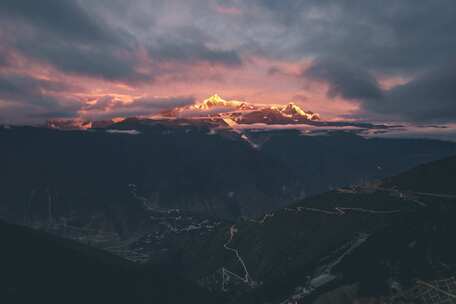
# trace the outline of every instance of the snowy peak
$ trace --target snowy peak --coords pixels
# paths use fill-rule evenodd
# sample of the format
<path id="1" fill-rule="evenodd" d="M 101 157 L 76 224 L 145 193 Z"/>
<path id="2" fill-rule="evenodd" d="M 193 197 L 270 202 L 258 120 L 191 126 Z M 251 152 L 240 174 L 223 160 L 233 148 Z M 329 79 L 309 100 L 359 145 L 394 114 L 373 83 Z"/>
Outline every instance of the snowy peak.
<path id="1" fill-rule="evenodd" d="M 309 111 L 307 112 L 303 110 L 297 105 L 291 102 L 287 105 L 281 108 L 280 107 L 280 112 L 285 115 L 287 115 L 291 117 L 303 117 L 310 120 L 318 120 L 320 119 L 319 114 L 314 113 Z"/>
<path id="2" fill-rule="evenodd" d="M 295 124 L 306 123 L 310 121 L 320 120 L 319 114 L 302 110 L 299 106 L 294 103 L 290 103 L 285 105 L 277 105 L 253 104 L 241 101 L 233 100 L 226 100 L 216 94 L 206 99 L 189 106 L 179 107 L 161 112 L 159 116 L 173 118 L 218 118 L 223 120 L 229 118 L 230 122 L 241 124 L 253 124 L 257 123 L 274 124 Z"/>
<path id="3" fill-rule="evenodd" d="M 191 106 L 192 109 L 207 110 L 208 110 L 215 107 L 221 107 L 244 110 L 253 109 L 255 108 L 255 107 L 244 102 L 234 100 L 230 100 L 228 101 L 222 98 L 217 94 L 214 95 L 206 99 L 202 102 Z"/>
<path id="4" fill-rule="evenodd" d="M 281 112 L 284 114 L 289 115 L 296 115 L 305 116 L 306 114 L 300 107 L 293 103 L 290 103 L 284 107 Z"/>
<path id="5" fill-rule="evenodd" d="M 254 104 L 236 100 L 225 100 L 216 93 L 205 100 L 189 105 L 172 108 L 161 112 L 149 118 L 160 120 L 165 119 L 169 122 L 176 120 L 189 120 L 194 123 L 211 121 L 211 123 L 220 123 L 224 127 L 228 127 L 232 128 L 237 125 L 262 124 L 270 125 L 311 124 L 320 120 L 320 116 L 310 111 L 305 111 L 293 102 L 283 105 Z M 81 130 L 106 128 L 124 119 L 122 118 L 114 118 L 110 120 L 96 121 L 89 121 L 80 119 L 60 120 L 49 120 L 45 126 L 49 128 L 64 130 Z"/>
<path id="6" fill-rule="evenodd" d="M 233 102 L 229 102 L 224 99 L 221 98 L 218 94 L 214 94 L 214 95 L 204 100 L 200 105 L 204 107 L 208 107 L 219 106 L 232 106 L 238 103 Z"/>

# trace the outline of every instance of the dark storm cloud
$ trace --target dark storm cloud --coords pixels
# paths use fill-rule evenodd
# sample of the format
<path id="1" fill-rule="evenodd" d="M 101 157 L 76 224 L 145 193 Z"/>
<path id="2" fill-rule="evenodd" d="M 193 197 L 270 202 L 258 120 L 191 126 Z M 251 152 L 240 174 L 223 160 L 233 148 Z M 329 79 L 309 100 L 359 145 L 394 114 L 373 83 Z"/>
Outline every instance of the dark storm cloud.
<path id="1" fill-rule="evenodd" d="M 453 57 L 456 46 L 455 30 L 456 26 L 456 2 L 449 0 L 430 1 L 432 0 L 418 1 L 409 0 L 395 1 L 313 0 L 287 0 L 283 1 L 263 0 L 256 0 L 258 5 L 271 13 L 271 21 L 276 20 L 278 24 L 285 26 L 283 36 L 276 41 L 283 45 L 288 43 L 290 47 L 281 50 L 289 55 L 298 57 L 303 55 L 329 57 L 351 62 L 355 61 L 363 67 L 392 72 L 414 71 L 444 62 L 448 57 Z"/>
<path id="2" fill-rule="evenodd" d="M 77 1 L 65 0 L 42 0 L 38 1 L 20 0 L 2 0 L 0 3 L 0 15 L 5 18 L 16 19 L 21 19 L 36 26 L 58 34 L 63 37 L 68 38 L 91 42 L 96 41 L 109 41 L 114 38 L 107 28 L 86 10 L 79 5 Z"/>
<path id="3" fill-rule="evenodd" d="M 10 56 L 8 50 L 0 45 L 0 67 L 5 67 L 9 65 L 10 63 Z"/>
<path id="4" fill-rule="evenodd" d="M 201 62 L 207 62 L 213 64 L 219 64 L 227 66 L 240 66 L 242 62 L 240 54 L 233 50 L 223 50 L 210 48 L 201 43 L 195 43 L 195 41 L 185 41 L 181 42 L 169 41 L 164 41 L 156 46 L 150 48 L 150 52 L 153 58 L 158 58 L 164 61 L 172 61 L 188 63 Z"/>
<path id="5" fill-rule="evenodd" d="M 0 15 L 3 19 L 0 31 L 5 42 L 12 51 L 18 51 L 29 58 L 34 58 L 53 65 L 62 71 L 114 80 L 135 80 L 146 78 L 135 71 L 136 62 L 134 58 L 132 43 L 132 38 L 125 32 L 108 27 L 104 21 L 91 14 L 85 9 L 78 5 L 78 1 L 60 0 L 28 1 L 21 0 L 1 0 L 0 5 Z M 122 52 L 122 56 L 117 55 Z"/>
<path id="6" fill-rule="evenodd" d="M 329 85 L 328 93 L 331 97 L 340 96 L 347 99 L 380 99 L 383 94 L 376 79 L 367 71 L 353 64 L 327 59 L 320 59 L 315 61 L 311 67 L 304 72 L 304 76 L 310 77 L 327 81 Z"/>
<path id="7" fill-rule="evenodd" d="M 394 116 L 413 121 L 456 121 L 456 95 L 452 87 L 456 85 L 456 80 L 452 71 L 456 57 L 456 2 L 450 0 L 428 1 L 361 1 L 339 0 L 308 1 L 290 0 L 281 1 L 257 0 L 257 4 L 272 15 L 277 14 L 277 25 L 283 27 L 283 37 L 277 40 L 287 48 L 281 47 L 281 55 L 272 52 L 272 56 L 288 56 L 292 58 L 312 57 L 315 61 L 304 76 L 310 78 L 326 81 L 330 87 L 327 95 L 359 100 L 364 110 L 374 115 Z M 393 88 L 388 91 L 381 89 L 375 77 L 380 74 L 386 77 L 401 76 L 413 80 L 409 83 Z M 275 50 L 271 43 L 270 50 Z"/>
<path id="8" fill-rule="evenodd" d="M 195 35 L 189 30 L 179 36 L 168 34 L 159 39 L 153 39 L 145 38 L 141 40 L 127 29 L 108 23 L 106 19 L 95 14 L 95 10 L 80 6 L 78 1 L 61 0 L 28 1 L 24 0 L 1 0 L 0 5 L 0 15 L 8 19 L 1 31 L 5 32 L 10 44 L 22 53 L 34 58 L 50 63 L 65 72 L 73 73 L 112 80 L 131 82 L 153 80 L 160 71 L 159 67 L 155 67 L 156 71 L 139 72 L 139 67 L 143 64 L 137 56 L 138 51 L 142 45 L 151 50 L 152 60 L 157 62 L 169 60 L 192 63 L 203 61 L 216 64 L 229 65 L 240 65 L 241 61 L 239 54 L 235 51 L 208 47 L 199 35 Z"/>
<path id="9" fill-rule="evenodd" d="M 63 40 L 50 40 L 52 43 L 47 40 L 43 40 L 44 34 L 28 37 L 24 35 L 21 40 L 16 43 L 16 47 L 21 53 L 42 61 L 48 62 L 55 66 L 60 70 L 64 72 L 101 78 L 114 81 L 118 80 L 130 82 L 143 81 L 153 78 L 153 75 L 141 73 L 136 70 L 137 61 L 134 55 L 129 50 L 112 48 L 112 45 L 106 45 L 104 44 L 87 46 L 87 45 L 70 42 Z"/>
<path id="10" fill-rule="evenodd" d="M 157 35 L 157 37 L 148 39 L 148 48 L 151 58 L 161 61 L 167 61 L 190 64 L 205 62 L 213 64 L 228 66 L 239 66 L 243 63 L 240 55 L 237 51 L 230 49 L 225 49 L 212 45 L 207 45 L 211 43 L 216 44 L 206 33 L 192 26 L 184 27 L 177 26 L 170 29 L 164 34 Z"/>
<path id="11" fill-rule="evenodd" d="M 81 106 L 77 100 L 66 97 L 56 97 L 55 94 L 61 93 L 65 93 L 72 88 L 64 84 L 53 81 L 39 79 L 28 76 L 7 74 L 8 75 L 0 75 L 0 102 L 6 102 L 2 109 L 2 114 L 7 113 L 10 119 L 19 113 L 14 112 L 18 110 L 23 112 L 31 118 L 52 116 L 57 117 L 72 117 L 76 115 Z"/>
<path id="12" fill-rule="evenodd" d="M 367 71 L 331 61 L 318 61 L 304 72 L 304 76 L 323 80 L 328 83 L 329 87 L 328 93 L 331 97 L 340 96 L 347 99 L 355 99 L 360 101 L 363 109 L 369 112 L 392 117 L 400 117 L 409 121 L 424 122 L 434 121 L 439 122 L 450 122 L 455 120 L 456 114 L 456 65 L 453 61 L 442 67 L 433 69 L 419 75 L 414 79 L 402 85 L 398 85 L 388 90 L 383 90 L 375 79 Z"/>
<path id="13" fill-rule="evenodd" d="M 386 96 L 385 100 L 373 102 L 368 100 L 365 103 L 366 107 L 376 112 L 399 113 L 403 116 L 411 120 L 418 121 L 433 121 L 442 122 L 455 121 L 456 117 L 456 61 L 440 68 L 436 68 L 423 74 L 406 84 L 397 86 L 386 92 Z"/>
<path id="14" fill-rule="evenodd" d="M 29 99 L 29 97 L 43 97 L 42 91 L 62 92 L 65 91 L 68 87 L 61 83 L 53 81 L 39 79 L 28 76 L 20 75 L 7 74 L 5 75 L 0 75 L 0 97 L 3 98 L 13 100 L 17 100 L 25 102 L 33 102 L 33 98 Z M 47 100 L 44 97 L 43 100 Z"/>

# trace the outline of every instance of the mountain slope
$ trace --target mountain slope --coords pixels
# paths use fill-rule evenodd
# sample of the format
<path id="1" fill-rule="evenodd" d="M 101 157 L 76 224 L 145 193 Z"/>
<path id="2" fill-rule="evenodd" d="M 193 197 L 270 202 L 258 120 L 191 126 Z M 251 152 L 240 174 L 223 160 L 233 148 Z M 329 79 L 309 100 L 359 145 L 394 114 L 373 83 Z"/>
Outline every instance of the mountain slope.
<path id="1" fill-rule="evenodd" d="M 421 165 L 402 174 L 386 180 L 385 185 L 391 187 L 397 186 L 401 189 L 427 193 L 435 193 L 451 195 L 456 195 L 456 183 L 454 179 L 456 168 L 456 156 Z"/>
<path id="2" fill-rule="evenodd" d="M 147 228 L 149 220 L 144 211 L 144 202 L 155 208 L 178 209 L 207 216 L 234 219 L 244 216 L 254 216 L 274 210 L 302 197 L 313 195 L 341 186 L 392 175 L 421 163 L 443 157 L 456 152 L 456 144 L 432 140 L 366 139 L 353 134 L 335 133 L 322 136 L 305 136 L 295 131 L 269 131 L 253 133 L 239 134 L 227 129 L 213 129 L 210 120 L 190 124 L 188 120 L 164 121 L 128 119 L 108 127 L 86 131 L 62 131 L 43 128 L 15 127 L 0 130 L 0 184 L 0 213 L 9 221 L 34 225 L 47 225 L 51 222 L 67 222 L 75 226 L 116 233 L 126 238 Z M 255 149 L 249 141 L 261 144 Z M 132 185 L 137 195 L 132 195 Z"/>
<path id="3" fill-rule="evenodd" d="M 302 185 L 303 190 L 309 195 L 320 193 L 341 186 L 362 183 L 369 180 L 392 176 L 421 164 L 452 155 L 456 153 L 451 147 L 452 143 L 440 141 L 431 141 L 412 139 L 393 139 L 375 138 L 367 139 L 350 133 L 336 132 L 323 136 L 302 136 L 298 131 L 288 131 L 272 132 L 268 134 L 260 133 L 253 135 L 258 137 L 265 136 L 262 146 L 262 152 L 270 157 L 282 162 L 296 175 L 301 179 L 306 181 Z M 449 152 L 440 153 L 434 154 L 437 150 Z M 321 189 L 320 185 L 328 185 Z"/>
<path id="4" fill-rule="evenodd" d="M 194 285 L 179 278 L 177 269 L 151 266 L 139 266 L 103 252 L 71 241 L 59 239 L 30 229 L 0 222 L 0 237 L 2 241 L 2 249 L 0 253 L 0 302 L 7 303 L 146 303 L 213 303 L 211 299 Z"/>
<path id="5" fill-rule="evenodd" d="M 180 261 L 189 276 L 211 289 L 219 290 L 223 288 L 231 297 L 233 303 L 286 303 L 310 303 L 323 294 L 339 287 L 357 285 L 356 297 L 368 297 L 391 296 L 391 282 L 398 282 L 403 291 L 414 286 L 414 279 L 432 280 L 456 274 L 456 248 L 451 241 L 455 230 L 456 196 L 448 195 L 448 191 L 431 195 L 419 192 L 421 183 L 445 184 L 456 179 L 456 171 L 446 170 L 456 161 L 456 157 L 446 159 L 422 166 L 381 182 L 339 189 L 300 201 L 286 208 L 254 220 L 247 220 L 221 228 L 201 244 L 195 241 L 179 244 L 176 250 L 181 252 Z M 395 187 L 390 187 L 390 180 L 395 180 Z M 421 176 L 424 169 L 427 175 Z"/>
<path id="6" fill-rule="evenodd" d="M 284 193 L 280 190 L 283 184 L 293 186 L 294 177 L 278 163 L 253 149 L 234 133 L 227 136 L 210 135 L 207 128 L 194 126 L 168 127 L 160 124 L 154 125 L 134 123 L 140 134 L 109 133 L 104 130 L 88 131 L 62 131 L 34 128 L 16 128 L 0 132 L 1 141 L 0 162 L 3 169 L 0 180 L 4 187 L 1 192 L 4 217 L 14 212 L 19 219 L 27 216 L 48 217 L 49 195 L 52 196 L 54 216 L 63 215 L 67 216 L 73 212 L 79 213 L 96 214 L 102 209 L 117 215 L 119 209 L 130 209 L 126 214 L 133 214 L 141 209 L 141 203 L 130 194 L 129 184 L 135 184 L 140 194 L 162 208 L 184 208 L 197 212 L 225 217 L 237 217 L 242 214 L 252 214 L 273 207 L 276 203 L 290 198 L 293 193 Z M 128 126 L 126 121 L 119 129 Z M 259 200 L 263 204 L 255 204 Z"/>

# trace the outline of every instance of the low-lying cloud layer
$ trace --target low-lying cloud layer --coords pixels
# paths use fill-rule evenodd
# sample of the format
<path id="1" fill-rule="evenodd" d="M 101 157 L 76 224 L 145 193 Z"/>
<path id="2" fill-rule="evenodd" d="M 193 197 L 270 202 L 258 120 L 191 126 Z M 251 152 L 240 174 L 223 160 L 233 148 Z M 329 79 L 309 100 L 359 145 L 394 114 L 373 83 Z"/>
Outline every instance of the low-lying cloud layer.
<path id="1" fill-rule="evenodd" d="M 136 0 L 132 1 L 106 0 L 95 1 L 87 0 L 0 0 L 0 122 L 34 122 L 48 118 L 144 115 L 182 103 L 192 102 L 217 92 L 227 97 L 263 103 L 284 103 L 293 99 L 308 109 L 322 113 L 323 118 L 357 117 L 365 120 L 374 119 L 419 122 L 452 122 L 456 120 L 456 3 L 451 0 L 356 1 L 352 0 L 187 0 Z"/>

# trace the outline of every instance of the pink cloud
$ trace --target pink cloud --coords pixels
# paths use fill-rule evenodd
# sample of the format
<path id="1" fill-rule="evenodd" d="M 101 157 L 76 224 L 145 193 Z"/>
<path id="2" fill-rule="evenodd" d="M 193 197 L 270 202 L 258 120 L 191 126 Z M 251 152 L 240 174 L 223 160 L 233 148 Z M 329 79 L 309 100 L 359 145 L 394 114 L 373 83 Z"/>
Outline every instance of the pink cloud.
<path id="1" fill-rule="evenodd" d="M 214 6 L 214 10 L 218 13 L 226 15 L 241 15 L 242 13 L 241 9 L 237 7 L 231 6 L 226 6 L 219 4 L 215 4 Z"/>
<path id="2" fill-rule="evenodd" d="M 150 58 L 145 50 L 139 50 L 136 55 L 141 63 L 138 68 L 145 73 L 154 74 L 153 80 L 136 83 L 130 83 L 126 81 L 112 81 L 100 78 L 65 73 L 46 63 L 24 57 L 19 54 L 12 53 L 13 64 L 6 68 L 2 69 L 2 73 L 12 73 L 32 76 L 36 78 L 59 82 L 66 85 L 68 90 L 48 93 L 55 99 L 70 99 L 81 103 L 81 109 L 78 113 L 83 117 L 102 117 L 107 118 L 131 114 L 152 113 L 152 107 L 144 108 L 137 105 L 133 107 L 134 102 L 146 96 L 151 104 L 187 96 L 194 96 L 195 100 L 200 101 L 216 93 L 227 99 L 233 99 L 262 104 L 284 104 L 292 101 L 298 104 L 304 109 L 320 113 L 323 119 L 335 120 L 357 113 L 359 107 L 356 102 L 335 98 L 329 99 L 326 94 L 327 87 L 325 83 L 304 81 L 300 76 L 302 69 L 310 66 L 311 60 L 303 60 L 294 62 L 282 60 L 273 60 L 261 57 L 244 57 L 246 64 L 236 68 L 204 62 L 155 62 Z M 107 96 L 111 97 L 106 107 L 101 107 L 103 99 Z M 166 108 L 166 102 L 155 107 L 162 109 Z M 99 108 L 94 107 L 98 104 Z"/>

